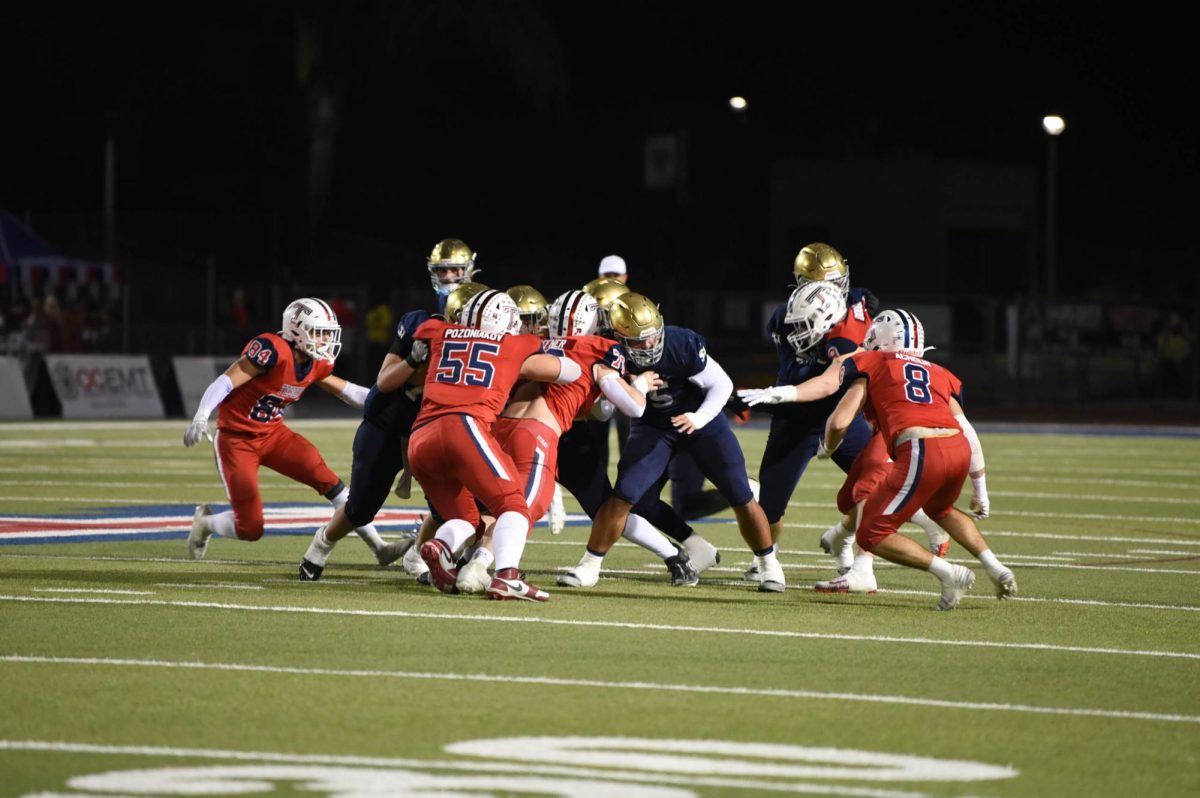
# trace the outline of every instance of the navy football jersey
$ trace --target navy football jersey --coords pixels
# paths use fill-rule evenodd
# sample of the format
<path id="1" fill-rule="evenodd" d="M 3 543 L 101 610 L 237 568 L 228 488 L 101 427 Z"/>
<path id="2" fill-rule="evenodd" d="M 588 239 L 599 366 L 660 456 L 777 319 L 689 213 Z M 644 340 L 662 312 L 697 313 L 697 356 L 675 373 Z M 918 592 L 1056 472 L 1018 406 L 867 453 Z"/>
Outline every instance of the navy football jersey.
<path id="1" fill-rule="evenodd" d="M 708 361 L 704 338 L 692 330 L 668 325 L 664 329 L 665 340 L 663 353 L 659 361 L 653 365 L 642 367 L 626 356 L 626 371 L 633 375 L 648 371 L 656 371 L 667 384 L 648 394 L 645 412 L 641 418 L 633 419 L 633 423 L 643 423 L 663 429 L 673 429 L 670 419 L 685 412 L 693 412 L 700 406 L 706 392 L 688 379 L 704 370 Z"/>
<path id="2" fill-rule="evenodd" d="M 423 365 L 401 389 L 383 394 L 375 386 L 371 389 L 364 410 L 364 417 L 383 427 L 406 435 L 418 413 L 426 365 Z M 396 336 L 388 352 L 405 359 L 411 353 L 416 329 L 432 316 L 426 310 L 414 310 L 403 315 L 396 328 Z"/>

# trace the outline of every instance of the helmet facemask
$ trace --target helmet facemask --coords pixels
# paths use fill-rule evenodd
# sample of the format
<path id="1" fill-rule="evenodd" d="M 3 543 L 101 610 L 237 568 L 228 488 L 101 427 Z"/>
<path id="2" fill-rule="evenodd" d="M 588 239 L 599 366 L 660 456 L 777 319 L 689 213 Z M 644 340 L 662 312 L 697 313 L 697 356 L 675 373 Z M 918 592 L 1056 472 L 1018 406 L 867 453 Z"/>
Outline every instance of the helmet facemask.
<path id="1" fill-rule="evenodd" d="M 446 239 L 439 242 L 433 249 L 427 262 L 427 266 L 433 289 L 438 296 L 447 296 L 460 284 L 472 281 L 478 270 L 474 267 L 476 255 L 465 243 L 457 239 Z"/>

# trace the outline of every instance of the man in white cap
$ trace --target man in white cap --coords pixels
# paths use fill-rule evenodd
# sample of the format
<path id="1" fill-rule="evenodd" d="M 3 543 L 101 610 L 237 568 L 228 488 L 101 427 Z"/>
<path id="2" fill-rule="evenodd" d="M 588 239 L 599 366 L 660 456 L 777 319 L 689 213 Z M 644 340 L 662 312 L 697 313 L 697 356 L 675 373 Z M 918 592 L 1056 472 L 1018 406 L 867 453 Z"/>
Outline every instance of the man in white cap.
<path id="1" fill-rule="evenodd" d="M 610 278 L 618 280 L 624 284 L 628 282 L 628 275 L 625 260 L 619 255 L 612 254 L 604 257 L 600 262 L 597 276 Z"/>

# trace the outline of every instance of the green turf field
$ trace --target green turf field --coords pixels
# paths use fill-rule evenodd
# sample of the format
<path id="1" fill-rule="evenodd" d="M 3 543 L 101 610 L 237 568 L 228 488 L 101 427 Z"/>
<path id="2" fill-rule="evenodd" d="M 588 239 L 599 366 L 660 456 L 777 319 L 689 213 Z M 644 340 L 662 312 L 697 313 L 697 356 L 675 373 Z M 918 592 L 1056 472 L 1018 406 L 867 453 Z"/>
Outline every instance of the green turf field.
<path id="1" fill-rule="evenodd" d="M 738 581 L 749 560 L 728 512 L 697 526 L 725 555 L 696 588 L 671 588 L 664 568 L 642 550 L 620 543 L 605 561 L 606 577 L 592 590 L 555 588 L 555 572 L 577 563 L 588 528 L 577 524 L 557 538 L 538 528 L 525 552 L 529 578 L 553 594 L 544 606 L 441 595 L 394 568 L 381 570 L 353 537 L 340 546 L 318 584 L 294 580 L 309 535 L 271 534 L 256 544 L 215 539 L 204 562 L 188 561 L 182 531 L 171 538 L 0 546 L 0 795 L 152 795 L 705 796 L 786 793 L 859 796 L 1200 795 L 1200 439 L 984 434 L 993 515 L 981 527 L 1019 580 L 1019 598 L 1000 604 L 980 568 L 975 590 L 954 613 L 934 613 L 937 583 L 931 576 L 879 563 L 877 596 L 817 595 L 810 584 L 834 573 L 815 541 L 836 516 L 831 502 L 842 475 L 829 463 L 815 463 L 794 496 L 782 558 L 790 585 L 784 596 L 759 594 Z M 167 505 L 188 516 L 194 503 L 224 499 L 206 446 L 184 450 L 179 423 L 0 425 L 0 545 L 34 517 L 123 513 Z M 341 476 L 348 475 L 353 424 L 297 422 Z M 308 489 L 263 471 L 264 499 L 327 513 Z M 737 430 L 755 472 L 766 430 L 742 427 Z M 973 566 L 956 546 L 949 558 Z"/>

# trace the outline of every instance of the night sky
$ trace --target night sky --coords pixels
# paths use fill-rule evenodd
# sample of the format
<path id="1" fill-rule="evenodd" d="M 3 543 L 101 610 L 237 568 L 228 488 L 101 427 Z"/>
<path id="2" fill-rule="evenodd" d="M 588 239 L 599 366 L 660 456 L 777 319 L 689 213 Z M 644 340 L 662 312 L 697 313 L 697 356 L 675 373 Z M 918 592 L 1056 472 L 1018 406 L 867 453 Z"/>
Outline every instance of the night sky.
<path id="1" fill-rule="evenodd" d="M 450 0 L 438 3 L 313 3 L 161 4 L 137 13 L 112 4 L 30 4 L 5 10 L 5 153 L 0 164 L 0 206 L 33 218 L 101 209 L 104 140 L 111 133 L 118 151 L 117 205 L 121 214 L 145 211 L 275 217 L 283 234 L 282 259 L 303 262 L 328 231 L 426 249 L 440 238 L 455 234 L 496 260 L 595 262 L 603 253 L 638 247 L 660 226 L 680 250 L 697 257 L 712 247 L 733 247 L 754 269 L 767 266 L 766 191 L 769 164 L 780 161 L 966 160 L 1041 166 L 1047 149 L 1040 116 L 1060 112 L 1069 125 L 1060 142 L 1060 259 L 1122 274 L 1181 274 L 1195 270 L 1198 169 L 1191 28 L 1144 5 L 1077 7 L 1056 3 L 897 4 L 888 12 L 854 4 L 740 3 L 702 14 L 697 3 L 590 3 Z M 651 133 L 688 131 L 687 202 L 677 207 L 641 187 L 643 141 Z M 725 100 L 736 92 L 751 102 L 746 116 L 732 115 Z M 323 173 L 312 170 L 314 142 L 326 154 Z"/>

